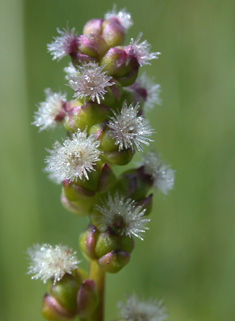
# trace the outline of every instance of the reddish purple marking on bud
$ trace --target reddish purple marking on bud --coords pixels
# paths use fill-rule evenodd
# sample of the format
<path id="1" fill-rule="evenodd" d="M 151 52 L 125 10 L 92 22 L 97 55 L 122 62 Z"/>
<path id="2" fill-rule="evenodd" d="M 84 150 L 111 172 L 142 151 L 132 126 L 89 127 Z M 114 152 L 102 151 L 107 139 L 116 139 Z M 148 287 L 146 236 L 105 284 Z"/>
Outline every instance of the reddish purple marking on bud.
<path id="1" fill-rule="evenodd" d="M 78 65 L 91 62 L 97 62 L 97 58 L 94 58 L 84 54 L 78 53 L 71 53 L 70 55 L 73 63 L 74 65 Z"/>
<path id="2" fill-rule="evenodd" d="M 86 237 L 86 247 L 88 251 L 88 253 L 91 248 L 95 248 L 96 242 L 96 238 L 94 238 L 94 234 L 95 234 L 97 230 L 95 226 L 94 225 L 90 225 L 88 228 L 88 229 L 90 232 L 88 235 L 87 239 Z"/>
<path id="3" fill-rule="evenodd" d="M 46 313 L 47 310 L 50 314 L 50 310 L 51 312 L 56 314 L 60 317 L 68 318 L 70 319 L 74 317 L 75 313 L 72 312 L 67 310 L 60 305 L 56 299 L 51 296 L 47 293 L 46 293 L 43 298 L 42 305 L 42 312 L 45 313 Z"/>
<path id="4" fill-rule="evenodd" d="M 83 32 L 85 34 L 95 33 L 101 35 L 102 31 L 102 24 L 104 20 L 102 19 L 94 19 L 90 20 L 86 23 L 84 27 Z"/>
<path id="5" fill-rule="evenodd" d="M 143 208 L 147 207 L 148 206 L 152 203 L 153 195 L 154 194 L 150 194 L 149 196 L 143 199 L 142 199 L 139 201 L 137 203 L 138 206 L 143 206 Z"/>

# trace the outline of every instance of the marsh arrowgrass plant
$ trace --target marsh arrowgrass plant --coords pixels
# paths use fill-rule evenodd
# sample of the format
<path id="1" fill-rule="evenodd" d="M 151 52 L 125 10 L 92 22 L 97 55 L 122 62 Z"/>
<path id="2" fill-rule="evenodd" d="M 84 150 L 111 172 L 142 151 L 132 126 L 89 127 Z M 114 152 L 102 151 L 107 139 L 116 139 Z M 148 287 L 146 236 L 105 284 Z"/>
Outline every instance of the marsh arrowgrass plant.
<path id="1" fill-rule="evenodd" d="M 154 131 L 145 117 L 145 111 L 160 103 L 160 85 L 156 84 L 143 73 L 139 77 L 139 68 L 158 58 L 159 52 L 151 52 L 151 45 L 145 40 L 141 42 L 142 33 L 128 44 L 124 46 L 126 30 L 133 25 L 131 16 L 125 9 L 118 11 L 114 7 L 112 11 L 106 13 L 104 19 L 92 19 L 85 24 L 82 35 L 78 35 L 75 28 L 61 30 L 57 29 L 59 35 L 47 46 L 53 60 L 59 60 L 68 55 L 71 59 L 71 63 L 65 70 L 67 85 L 73 89 L 73 100 L 67 101 L 65 93 L 59 92 L 55 93 L 50 89 L 45 90 L 46 100 L 38 105 L 33 124 L 41 131 L 55 128 L 58 124 L 63 125 L 68 135 L 60 142 L 56 141 L 45 160 L 46 164 L 45 170 L 52 181 L 62 185 L 61 202 L 67 210 L 78 216 L 88 216 L 89 223 L 85 231 L 80 235 L 79 242 L 80 248 L 85 257 L 90 263 L 90 268 L 88 273 L 81 269 L 75 252 L 69 248 L 61 245 L 37 244 L 28 249 L 30 260 L 28 273 L 32 275 L 32 279 L 40 279 L 47 284 L 47 293 L 43 296 L 42 313 L 47 320 L 70 320 L 77 317 L 83 320 L 96 321 L 103 321 L 105 273 L 117 273 L 129 262 L 134 246 L 134 237 L 143 240 L 144 234 L 149 228 L 149 215 L 151 211 L 153 198 L 152 189 L 157 189 L 166 195 L 174 186 L 174 171 L 160 159 L 160 155 L 151 149 L 146 153 L 143 149 L 153 141 L 151 136 Z M 121 320 L 132 321 L 162 321 L 166 319 L 165 309 L 160 301 L 141 301 L 137 295 L 127 296 L 126 302 L 118 302 L 119 316 Z M 117 176 L 114 170 L 114 165 L 122 166 L 130 163 L 136 151 L 142 153 L 142 159 L 137 168 L 132 168 Z"/>

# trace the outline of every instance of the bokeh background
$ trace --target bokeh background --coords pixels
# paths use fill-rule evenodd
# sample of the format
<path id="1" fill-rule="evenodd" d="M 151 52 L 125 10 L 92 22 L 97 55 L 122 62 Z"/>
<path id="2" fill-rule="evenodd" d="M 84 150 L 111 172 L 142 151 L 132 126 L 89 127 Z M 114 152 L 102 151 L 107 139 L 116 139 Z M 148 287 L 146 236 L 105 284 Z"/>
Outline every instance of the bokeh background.
<path id="1" fill-rule="evenodd" d="M 144 242 L 137 241 L 130 263 L 118 275 L 107 275 L 107 301 L 106 310 L 107 320 L 116 319 L 116 301 L 124 299 L 125 293 L 138 293 L 143 298 L 163 298 L 169 313 L 169 321 L 213 321 L 222 320 L 231 321 L 235 319 L 235 196 L 235 2 L 230 0 L 190 0 L 125 0 L 116 2 L 118 9 L 125 7 L 131 12 L 135 24 L 127 33 L 127 42 L 141 31 L 154 50 L 163 53 L 151 66 L 142 67 L 146 72 L 162 85 L 162 105 L 148 113 L 152 127 L 156 128 L 155 146 L 176 171 L 175 189 L 166 197 L 156 192 L 150 229 L 146 234 Z M 66 58 L 59 63 L 52 61 L 46 49 L 46 44 L 52 41 L 52 37 L 57 35 L 56 27 L 63 28 L 67 23 L 81 32 L 86 20 L 101 17 L 114 5 L 110 1 L 50 0 L 0 0 L 0 101 L 1 105 L 0 130 L 0 174 L 1 182 L 0 205 L 0 321 L 43 320 L 40 313 L 41 299 L 46 287 L 39 281 L 31 281 L 27 273 L 26 249 L 33 244 L 47 242 L 53 244 L 63 243 L 79 251 L 77 243 L 78 236 L 87 224 L 86 219 L 77 218 L 64 210 L 59 201 L 60 187 L 53 185 L 42 171 L 46 154 L 45 148 L 51 148 L 52 142 L 65 135 L 62 129 L 38 134 L 37 129 L 30 125 L 37 103 L 44 100 L 43 90 L 50 86 L 54 91 L 66 89 L 63 70 L 70 60 Z"/>

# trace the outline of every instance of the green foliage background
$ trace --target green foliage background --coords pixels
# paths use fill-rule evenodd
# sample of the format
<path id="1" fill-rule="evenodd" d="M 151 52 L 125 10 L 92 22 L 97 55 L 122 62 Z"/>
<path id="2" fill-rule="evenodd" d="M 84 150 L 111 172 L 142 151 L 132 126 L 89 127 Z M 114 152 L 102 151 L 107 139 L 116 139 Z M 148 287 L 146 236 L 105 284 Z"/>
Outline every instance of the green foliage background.
<path id="1" fill-rule="evenodd" d="M 235 183 L 235 2 L 230 0 L 178 0 L 115 1 L 120 9 L 125 7 L 131 12 L 135 24 L 128 32 L 127 41 L 142 31 L 154 51 L 162 51 L 162 56 L 150 66 L 143 68 L 161 84 L 163 104 L 157 107 L 148 114 L 152 127 L 156 128 L 155 146 L 176 171 L 175 189 L 166 197 L 156 193 L 150 228 L 143 242 L 136 240 L 136 248 L 127 267 L 116 275 L 107 275 L 107 320 L 116 319 L 116 301 L 124 299 L 124 293 L 139 293 L 141 297 L 163 298 L 169 312 L 169 321 L 231 321 L 235 319 L 235 232 L 234 198 Z M 81 32 L 86 21 L 95 17 L 102 17 L 106 11 L 113 7 L 110 1 L 50 0 L 0 0 L 0 86 L 1 90 L 0 163 L 1 190 L 0 197 L 0 320 L 8 321 L 43 320 L 40 314 L 41 299 L 46 287 L 40 281 L 31 281 L 27 274 L 26 249 L 34 243 L 68 244 L 79 252 L 77 242 L 78 236 L 87 224 L 86 219 L 77 218 L 63 209 L 59 201 L 60 187 L 53 185 L 42 171 L 46 153 L 45 148 L 50 148 L 54 139 L 59 139 L 64 135 L 63 130 L 38 133 L 36 128 L 30 125 L 37 103 L 44 100 L 43 90 L 48 87 L 54 90 L 64 89 L 73 94 L 65 85 L 63 69 L 70 59 L 65 59 L 59 63 L 52 62 L 45 45 L 52 41 L 52 37 L 57 35 L 55 27 L 64 28 L 67 23 Z"/>

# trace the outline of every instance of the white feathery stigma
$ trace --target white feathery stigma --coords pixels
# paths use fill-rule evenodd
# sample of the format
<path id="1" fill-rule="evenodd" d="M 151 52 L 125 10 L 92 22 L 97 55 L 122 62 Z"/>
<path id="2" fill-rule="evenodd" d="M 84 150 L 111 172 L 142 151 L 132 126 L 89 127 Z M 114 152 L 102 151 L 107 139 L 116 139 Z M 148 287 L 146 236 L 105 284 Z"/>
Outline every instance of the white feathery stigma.
<path id="1" fill-rule="evenodd" d="M 49 52 L 50 52 L 53 57 L 52 59 L 54 60 L 58 59 L 58 61 L 62 59 L 63 57 L 72 53 L 72 52 L 76 52 L 78 45 L 79 39 L 76 33 L 75 28 L 71 28 L 71 32 L 67 26 L 67 29 L 59 30 L 61 29 L 57 28 L 57 32 L 61 35 L 57 37 L 54 37 L 54 41 L 51 43 L 47 45 L 48 51 Z"/>
<path id="2" fill-rule="evenodd" d="M 66 93 L 62 94 L 61 92 L 55 93 L 53 93 L 51 89 L 47 88 L 45 92 L 46 97 L 45 102 L 41 102 L 38 107 L 38 112 L 37 110 L 34 114 L 34 122 L 31 123 L 39 128 L 40 126 L 39 131 L 46 129 L 54 128 L 58 123 L 58 120 L 62 119 L 65 114 L 64 105 L 66 102 Z"/>
<path id="3" fill-rule="evenodd" d="M 132 18 L 130 13 L 126 12 L 126 9 L 124 8 L 121 10 L 117 12 L 116 5 L 114 5 L 112 11 L 110 11 L 105 14 L 105 18 L 106 20 L 111 19 L 117 19 L 124 29 L 129 29 L 133 24 Z"/>
<path id="4" fill-rule="evenodd" d="M 112 137 L 116 140 L 115 144 L 119 146 L 119 151 L 125 149 L 131 148 L 135 148 L 139 151 L 143 151 L 143 145 L 149 145 L 149 141 L 153 141 L 149 137 L 153 132 L 148 123 L 146 119 L 142 116 L 138 116 L 139 104 L 133 105 L 132 103 L 128 108 L 126 101 L 125 101 L 119 114 L 113 111 L 114 116 L 110 117 L 110 120 L 107 125 L 110 129 L 109 132 Z"/>
<path id="5" fill-rule="evenodd" d="M 127 321 L 162 321 L 167 319 L 167 315 L 166 310 L 164 306 L 161 301 L 152 300 L 144 301 L 140 300 L 138 296 L 135 294 L 131 295 L 127 295 L 126 302 L 118 302 L 117 305 L 121 318 Z"/>
<path id="6" fill-rule="evenodd" d="M 27 253 L 31 260 L 30 265 L 28 269 L 28 274 L 33 274 L 32 279 L 41 279 L 45 283 L 49 278 L 54 278 L 54 284 L 62 279 L 65 273 L 71 274 L 72 271 L 76 269 L 80 261 L 78 261 L 76 256 L 76 252 L 66 247 L 67 246 L 57 245 L 54 247 L 48 244 L 39 245 L 41 244 L 37 244 L 28 249 Z"/>
<path id="7" fill-rule="evenodd" d="M 64 141 L 62 146 L 57 140 L 53 146 L 53 150 L 46 150 L 52 155 L 46 157 L 45 161 L 48 165 L 44 170 L 49 173 L 49 177 L 57 183 L 61 183 L 63 180 L 67 179 L 70 181 L 75 181 L 84 177 L 88 180 L 88 172 L 95 170 L 94 167 L 97 161 L 99 161 L 99 154 L 101 153 L 98 149 L 100 143 L 95 138 L 94 134 L 87 136 L 86 129 L 83 133 L 78 129 L 77 133 L 73 133 L 72 138 L 68 138 Z"/>
<path id="8" fill-rule="evenodd" d="M 145 225 L 150 221 L 150 219 L 144 218 L 145 210 L 142 209 L 142 206 L 138 206 L 134 200 L 130 199 L 125 200 L 124 196 L 119 195 L 118 190 L 113 197 L 109 194 L 107 199 L 101 201 L 103 206 L 96 205 L 95 207 L 101 215 L 97 215 L 97 227 L 101 232 L 105 232 L 109 228 L 113 229 L 117 233 L 121 235 L 126 235 L 130 237 L 133 235 L 143 240 L 142 234 L 148 229 Z"/>
<path id="9" fill-rule="evenodd" d="M 148 153 L 142 156 L 142 161 L 141 165 L 144 166 L 145 173 L 152 176 L 154 180 L 154 187 L 157 187 L 162 193 L 166 195 L 168 191 L 173 189 L 174 185 L 175 171 L 171 169 L 169 165 L 167 165 L 163 162 L 160 159 L 160 154 L 159 154 L 154 151 L 149 151 Z"/>
<path id="10" fill-rule="evenodd" d="M 66 67 L 65 66 L 64 71 L 66 74 L 65 79 L 68 80 L 70 80 L 70 78 L 79 76 L 80 74 L 78 70 L 78 69 L 75 68 L 71 62 L 70 62 L 68 67 Z"/>
<path id="11" fill-rule="evenodd" d="M 129 45 L 125 47 L 125 52 L 126 50 L 127 54 L 130 54 L 136 58 L 140 66 L 142 66 L 146 64 L 150 64 L 150 62 L 149 61 L 153 59 L 157 59 L 160 52 L 150 52 L 151 46 L 146 40 L 140 43 L 139 42 L 142 36 L 142 32 L 141 34 L 140 32 L 136 40 L 134 41 L 132 37 L 130 44 Z"/>
<path id="12" fill-rule="evenodd" d="M 71 68 L 64 70 L 68 73 L 66 77 L 69 81 L 68 85 L 75 91 L 74 96 L 76 99 L 83 98 L 85 99 L 87 97 L 93 101 L 97 100 L 98 104 L 100 104 L 100 99 L 104 99 L 104 95 L 106 91 L 105 87 L 112 86 L 114 82 L 111 81 L 112 77 L 108 76 L 107 72 L 103 71 L 104 66 L 100 66 L 96 63 L 90 62 L 80 65 L 82 66 L 77 66 L 77 72 Z"/>
<path id="13" fill-rule="evenodd" d="M 160 84 L 155 84 L 152 79 L 151 79 L 147 76 L 145 72 L 144 72 L 136 81 L 140 88 L 141 88 L 145 89 L 146 93 L 146 99 L 144 105 L 145 110 L 152 109 L 155 105 L 156 104 L 160 105 L 161 103 L 161 98 L 159 97 L 160 91 L 161 93 L 161 88 Z"/>

